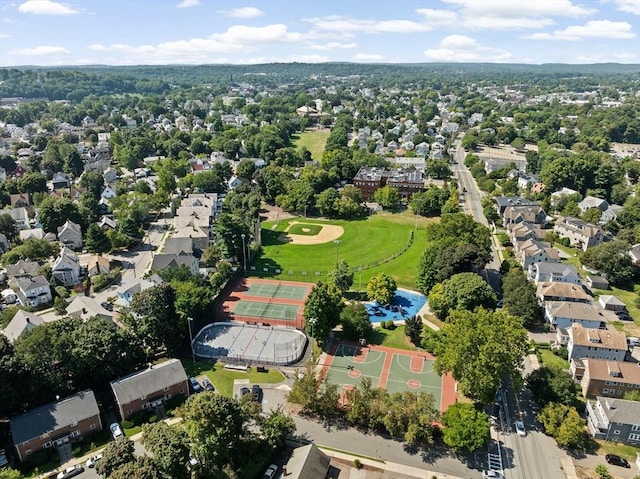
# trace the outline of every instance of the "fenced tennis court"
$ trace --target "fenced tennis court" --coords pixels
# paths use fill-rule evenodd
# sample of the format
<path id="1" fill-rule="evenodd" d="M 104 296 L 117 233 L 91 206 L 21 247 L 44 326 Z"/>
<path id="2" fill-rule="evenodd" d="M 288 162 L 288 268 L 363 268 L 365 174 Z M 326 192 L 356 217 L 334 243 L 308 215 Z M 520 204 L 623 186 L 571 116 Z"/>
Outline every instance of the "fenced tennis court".
<path id="1" fill-rule="evenodd" d="M 194 352 L 197 357 L 208 359 L 219 359 L 232 362 L 247 364 L 258 364 L 287 365 L 299 361 L 303 354 L 307 341 L 306 336 L 300 331 L 288 328 L 273 326 L 266 327 L 244 323 L 230 322 L 222 322 L 208 325 L 198 332 L 193 341 Z"/>
<path id="2" fill-rule="evenodd" d="M 303 315 L 304 303 L 313 286 L 313 284 L 251 278 L 241 278 L 232 288 L 225 298 L 218 305 L 218 318 L 222 319 L 245 322 L 252 324 L 273 325 L 279 325 L 301 329 L 305 328 Z"/>

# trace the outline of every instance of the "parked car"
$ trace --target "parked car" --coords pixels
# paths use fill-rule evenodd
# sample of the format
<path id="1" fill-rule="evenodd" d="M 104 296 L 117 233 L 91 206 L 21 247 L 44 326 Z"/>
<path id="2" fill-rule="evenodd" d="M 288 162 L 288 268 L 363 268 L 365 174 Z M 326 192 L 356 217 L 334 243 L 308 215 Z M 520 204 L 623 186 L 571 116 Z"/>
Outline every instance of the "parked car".
<path id="1" fill-rule="evenodd" d="M 103 302 L 102 301 L 101 306 L 108 311 L 113 311 L 113 304 L 109 302 Z"/>
<path id="2" fill-rule="evenodd" d="M 255 401 L 260 402 L 261 402 L 263 393 L 261 387 L 258 385 L 253 385 L 251 389 L 252 394 Z"/>
<path id="3" fill-rule="evenodd" d="M 628 337 L 627 339 L 629 346 L 635 347 L 636 346 L 640 346 L 640 338 L 636 337 Z"/>
<path id="4" fill-rule="evenodd" d="M 274 478 L 278 470 L 278 466 L 274 464 L 271 464 L 266 470 L 263 475 L 263 479 L 270 479 Z"/>
<path id="5" fill-rule="evenodd" d="M 504 479 L 504 477 L 502 473 L 498 471 L 492 470 L 483 470 L 482 473 L 482 478 L 485 479 Z"/>
<path id="6" fill-rule="evenodd" d="M 86 465 L 88 468 L 92 468 L 96 466 L 96 463 L 103 459 L 102 458 L 102 453 L 99 453 L 91 457 L 86 461 Z"/>
<path id="7" fill-rule="evenodd" d="M 516 421 L 515 424 L 516 431 L 519 436 L 526 436 L 526 430 L 523 422 L 521 421 Z"/>
<path id="8" fill-rule="evenodd" d="M 242 387 L 240 390 L 240 394 L 242 398 L 243 397 L 251 393 L 250 389 L 246 387 Z"/>
<path id="9" fill-rule="evenodd" d="M 75 466 L 68 467 L 66 468 L 62 471 L 57 474 L 56 478 L 59 479 L 66 479 L 77 476 L 83 472 L 84 472 L 84 468 L 83 467 L 79 465 L 75 465 Z"/>
<path id="10" fill-rule="evenodd" d="M 115 441 L 116 440 L 121 437 L 125 437 L 121 427 L 118 423 L 112 423 L 109 428 Z"/>
<path id="11" fill-rule="evenodd" d="M 615 313 L 618 318 L 622 320 L 629 321 L 630 321 L 633 319 L 628 312 L 624 311 L 616 311 Z"/>
<path id="12" fill-rule="evenodd" d="M 200 384 L 195 377 L 190 377 L 189 380 L 190 385 L 194 393 L 200 392 L 202 389 L 201 385 Z"/>
<path id="13" fill-rule="evenodd" d="M 607 454 L 605 457 L 606 462 L 612 465 L 615 465 L 627 468 L 630 468 L 630 465 L 628 461 L 620 456 L 613 454 Z"/>
<path id="14" fill-rule="evenodd" d="M 7 457 L 4 449 L 1 449 L 0 452 L 0 469 L 8 464 L 8 459 Z"/>
<path id="15" fill-rule="evenodd" d="M 203 378 L 202 380 L 202 384 L 205 390 L 211 391 L 215 391 L 215 389 L 213 385 L 209 380 L 208 378 Z"/>

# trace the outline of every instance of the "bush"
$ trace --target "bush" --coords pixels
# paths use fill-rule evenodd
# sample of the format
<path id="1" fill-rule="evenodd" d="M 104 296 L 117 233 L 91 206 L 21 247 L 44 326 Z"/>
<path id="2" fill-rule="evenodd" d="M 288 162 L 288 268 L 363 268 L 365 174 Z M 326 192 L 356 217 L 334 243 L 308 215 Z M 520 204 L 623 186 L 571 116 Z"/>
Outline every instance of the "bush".
<path id="1" fill-rule="evenodd" d="M 391 330 L 397 329 L 396 328 L 396 326 L 393 320 L 390 320 L 386 321 L 386 329 Z"/>
<path id="2" fill-rule="evenodd" d="M 561 238 L 560 240 L 560 244 L 565 247 L 570 247 L 570 239 L 568 238 Z"/>
<path id="3" fill-rule="evenodd" d="M 121 423 L 122 428 L 125 429 L 130 429 L 134 427 L 135 426 L 134 423 L 128 420 L 123 420 Z"/>
<path id="4" fill-rule="evenodd" d="M 149 417 L 154 414 L 150 411 L 146 411 L 142 410 L 144 411 L 139 411 L 131 415 L 130 420 L 136 426 L 140 426 L 145 423 L 149 422 Z"/>
<path id="5" fill-rule="evenodd" d="M 80 442 L 72 447 L 72 455 L 75 457 L 79 457 L 82 453 L 82 445 Z"/>
<path id="6" fill-rule="evenodd" d="M 55 449 L 50 448 L 48 449 L 42 449 L 33 453 L 28 456 L 28 463 L 35 467 L 41 466 L 45 464 L 51 460 L 54 454 L 58 454 Z"/>
<path id="7" fill-rule="evenodd" d="M 361 460 L 360 462 L 358 458 L 354 459 L 353 464 L 356 469 L 361 469 L 363 465 L 362 466 Z"/>
<path id="8" fill-rule="evenodd" d="M 149 417 L 147 420 L 148 423 L 154 423 L 158 422 L 158 417 L 154 414 L 150 416 Z"/>

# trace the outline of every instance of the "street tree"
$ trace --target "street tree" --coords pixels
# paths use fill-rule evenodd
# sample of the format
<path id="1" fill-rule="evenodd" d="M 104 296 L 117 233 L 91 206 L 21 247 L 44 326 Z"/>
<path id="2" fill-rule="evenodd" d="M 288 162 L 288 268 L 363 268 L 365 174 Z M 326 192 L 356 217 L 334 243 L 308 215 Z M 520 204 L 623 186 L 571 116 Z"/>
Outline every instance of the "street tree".
<path id="1" fill-rule="evenodd" d="M 438 373 L 450 372 L 459 383 L 459 391 L 474 400 L 488 403 L 492 401 L 499 385 L 505 376 L 518 377 L 522 359 L 527 350 L 527 334 L 520 319 L 512 316 L 503 311 L 490 311 L 479 308 L 473 312 L 466 310 L 453 310 L 439 336 L 439 340 L 435 345 L 434 352 L 436 356 L 435 368 Z"/>
<path id="2" fill-rule="evenodd" d="M 493 290 L 485 280 L 475 273 L 460 273 L 455 275 L 443 282 L 435 285 L 430 292 L 429 299 L 430 308 L 439 319 L 446 320 L 450 313 L 454 310 L 473 310 L 478 307 L 482 307 L 488 309 L 494 309 L 496 305 L 497 299 Z"/>
<path id="3" fill-rule="evenodd" d="M 424 192 L 416 193 L 412 195 L 410 203 L 411 208 L 414 213 L 426 217 L 439 216 L 445 203 L 449 198 L 451 194 L 449 188 L 439 188 L 434 185 L 429 185 Z"/>
<path id="4" fill-rule="evenodd" d="M 0 469 L 0 479 L 21 479 L 24 477 L 20 471 L 10 468 L 2 468 L 4 469 Z"/>
<path id="5" fill-rule="evenodd" d="M 428 224 L 426 228 L 427 240 L 432 241 L 447 238 L 453 238 L 462 243 L 467 243 L 476 245 L 481 253 L 490 257 L 486 260 L 490 259 L 491 249 L 491 234 L 488 228 L 477 222 L 469 215 L 459 212 L 457 213 L 443 214 L 440 222 Z"/>
<path id="6" fill-rule="evenodd" d="M 580 416 L 575 407 L 556 403 L 550 403 L 544 407 L 538 416 L 538 420 L 542 423 L 546 433 L 554 437 L 559 445 L 572 449 L 580 449 L 584 447 L 586 440 L 585 421 Z"/>
<path id="7" fill-rule="evenodd" d="M 446 444 L 453 449 L 462 451 L 473 452 L 483 447 L 489 437 L 490 427 L 489 419 L 486 413 L 478 410 L 472 404 L 466 403 L 456 403 L 449 406 L 442 416 L 442 422 L 445 427 L 443 439 Z"/>
<path id="8" fill-rule="evenodd" d="M 437 179 L 446 179 L 452 177 L 452 172 L 447 161 L 445 160 L 428 160 L 425 170 L 425 175 L 432 178 Z"/>
<path id="9" fill-rule="evenodd" d="M 328 274 L 329 279 L 343 294 L 350 289 L 353 284 L 354 277 L 354 273 L 350 269 L 348 264 L 345 260 L 341 260 L 336 263 L 334 268 Z"/>
<path id="10" fill-rule="evenodd" d="M 189 446 L 186 434 L 182 428 L 171 426 L 162 421 L 152 424 L 144 424 L 142 430 L 143 434 L 142 439 L 142 443 L 146 450 L 152 455 L 152 459 L 165 476 L 177 479 L 189 479 L 190 474 L 186 467 L 189 460 Z"/>
<path id="11" fill-rule="evenodd" d="M 62 198 L 48 197 L 41 202 L 39 208 L 39 216 L 44 232 L 57 234 L 59 228 L 68 220 L 69 220 L 84 227 L 85 222 L 83 217 L 80 212 L 77 205 L 69 198 L 63 197 Z"/>
<path id="12" fill-rule="evenodd" d="M 390 276 L 383 272 L 373 277 L 367 285 L 367 295 L 370 301 L 376 301 L 381 304 L 390 304 L 394 296 L 397 289 L 396 281 Z"/>
<path id="13" fill-rule="evenodd" d="M 31 194 L 38 192 L 48 192 L 47 181 L 47 177 L 40 173 L 35 172 L 31 172 L 24 175 L 19 181 L 18 186 L 21 193 Z"/>
<path id="14" fill-rule="evenodd" d="M 340 315 L 340 321 L 343 331 L 343 336 L 347 339 L 357 340 L 361 338 L 366 338 L 373 328 L 369 319 L 369 315 L 366 307 L 360 302 L 354 302 L 345 306 Z"/>
<path id="15" fill-rule="evenodd" d="M 30 238 L 26 240 L 21 244 L 14 247 L 3 255 L 2 256 L 2 261 L 5 265 L 10 264 L 14 264 L 21 259 L 29 259 L 33 261 L 42 261 L 58 254 L 60 247 L 57 243 L 50 242 L 43 239 Z"/>
<path id="16" fill-rule="evenodd" d="M 20 407 L 24 402 L 24 398 L 28 396 L 29 388 L 29 373 L 23 361 L 16 355 L 12 344 L 4 334 L 0 334 L 0 383 L 3 389 L 3 399 L 0 403 L 0 415 L 3 417 L 8 417 L 18 412 Z"/>
<path id="17" fill-rule="evenodd" d="M 164 475 L 152 458 L 145 456 L 137 457 L 132 461 L 122 465 L 112 473 L 106 477 L 109 479 L 164 479 L 167 477 L 173 477 Z M 184 467 L 186 471 L 186 465 Z"/>
<path id="18" fill-rule="evenodd" d="M 543 311 L 537 300 L 535 287 L 532 283 L 528 281 L 522 269 L 518 268 L 513 268 L 503 278 L 503 307 L 507 309 L 509 313 L 522 319 L 525 327 L 533 327 L 540 324 L 543 319 Z"/>
<path id="19" fill-rule="evenodd" d="M 262 434 L 262 438 L 270 451 L 274 452 L 285 444 L 286 439 L 295 432 L 296 428 L 295 424 L 292 418 L 284 412 L 280 406 L 275 409 L 272 409 L 262 421 L 260 427 Z"/>
<path id="20" fill-rule="evenodd" d="M 318 281 L 311 291 L 305 302 L 304 309 L 304 317 L 306 321 L 306 332 L 321 342 L 325 340 L 332 329 L 338 324 L 341 311 L 343 307 L 343 300 L 339 289 L 333 283 L 325 281 Z"/>
<path id="21" fill-rule="evenodd" d="M 128 437 L 122 437 L 114 441 L 109 442 L 102 452 L 103 456 L 102 460 L 97 463 L 96 468 L 97 473 L 108 478 L 121 467 L 126 465 L 135 461 L 134 450 L 134 444 Z"/>
<path id="22" fill-rule="evenodd" d="M 86 171 L 81 175 L 79 182 L 80 186 L 89 192 L 94 198 L 99 198 L 103 188 L 104 184 L 104 177 L 99 173 L 95 171 Z"/>
<path id="23" fill-rule="evenodd" d="M 85 247 L 89 252 L 100 255 L 111 251 L 112 247 L 111 241 L 103 229 L 96 223 L 91 223 L 88 228 L 84 239 Z"/>
<path id="24" fill-rule="evenodd" d="M 528 375 L 526 379 L 527 386 L 531 390 L 534 400 L 538 405 L 543 406 L 551 402 L 571 406 L 576 404 L 576 400 L 578 389 L 570 374 L 556 367 L 543 366 Z"/>
<path id="25" fill-rule="evenodd" d="M 290 391 L 287 400 L 293 403 L 301 405 L 304 412 L 310 412 L 314 410 L 318 392 L 320 385 L 320 381 L 315 370 L 315 363 L 309 359 L 305 365 L 304 370 L 296 370 L 293 383 Z"/>

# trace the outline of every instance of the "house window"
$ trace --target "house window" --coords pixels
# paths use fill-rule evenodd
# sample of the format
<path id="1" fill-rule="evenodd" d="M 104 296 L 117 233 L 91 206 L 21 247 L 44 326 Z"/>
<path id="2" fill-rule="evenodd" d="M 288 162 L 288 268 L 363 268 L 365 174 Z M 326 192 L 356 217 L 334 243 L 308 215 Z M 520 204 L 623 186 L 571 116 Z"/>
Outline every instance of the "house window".
<path id="1" fill-rule="evenodd" d="M 90 425 L 90 429 L 92 430 L 96 429 L 96 427 L 95 423 L 94 423 Z"/>
<path id="2" fill-rule="evenodd" d="M 32 450 L 30 449 L 26 450 L 26 455 L 30 455 L 32 454 Z"/>
<path id="3" fill-rule="evenodd" d="M 141 396 L 140 399 L 141 401 L 146 399 L 147 396 L 145 395 Z"/>
<path id="4" fill-rule="evenodd" d="M 168 391 L 169 389 L 169 387 L 164 387 L 162 391 Z"/>
<path id="5" fill-rule="evenodd" d="M 611 390 L 610 390 L 606 388 L 605 387 L 602 391 L 603 394 L 612 394 Z"/>
<path id="6" fill-rule="evenodd" d="M 628 439 L 634 441 L 640 441 L 640 434 L 635 434 L 631 433 L 630 435 L 629 433 Z"/>
<path id="7" fill-rule="evenodd" d="M 45 439 L 49 437 L 50 437 L 50 433 L 48 432 L 43 434 L 39 437 L 42 439 Z"/>
<path id="8" fill-rule="evenodd" d="M 631 431 L 640 431 L 640 424 L 634 424 L 633 426 L 632 424 Z"/>
<path id="9" fill-rule="evenodd" d="M 43 444 L 43 448 L 48 448 L 52 446 L 54 444 L 51 442 L 47 442 Z"/>
<path id="10" fill-rule="evenodd" d="M 81 435 L 79 434 L 81 434 L 79 430 L 77 430 L 70 433 L 71 438 L 72 437 L 77 437 Z"/>

